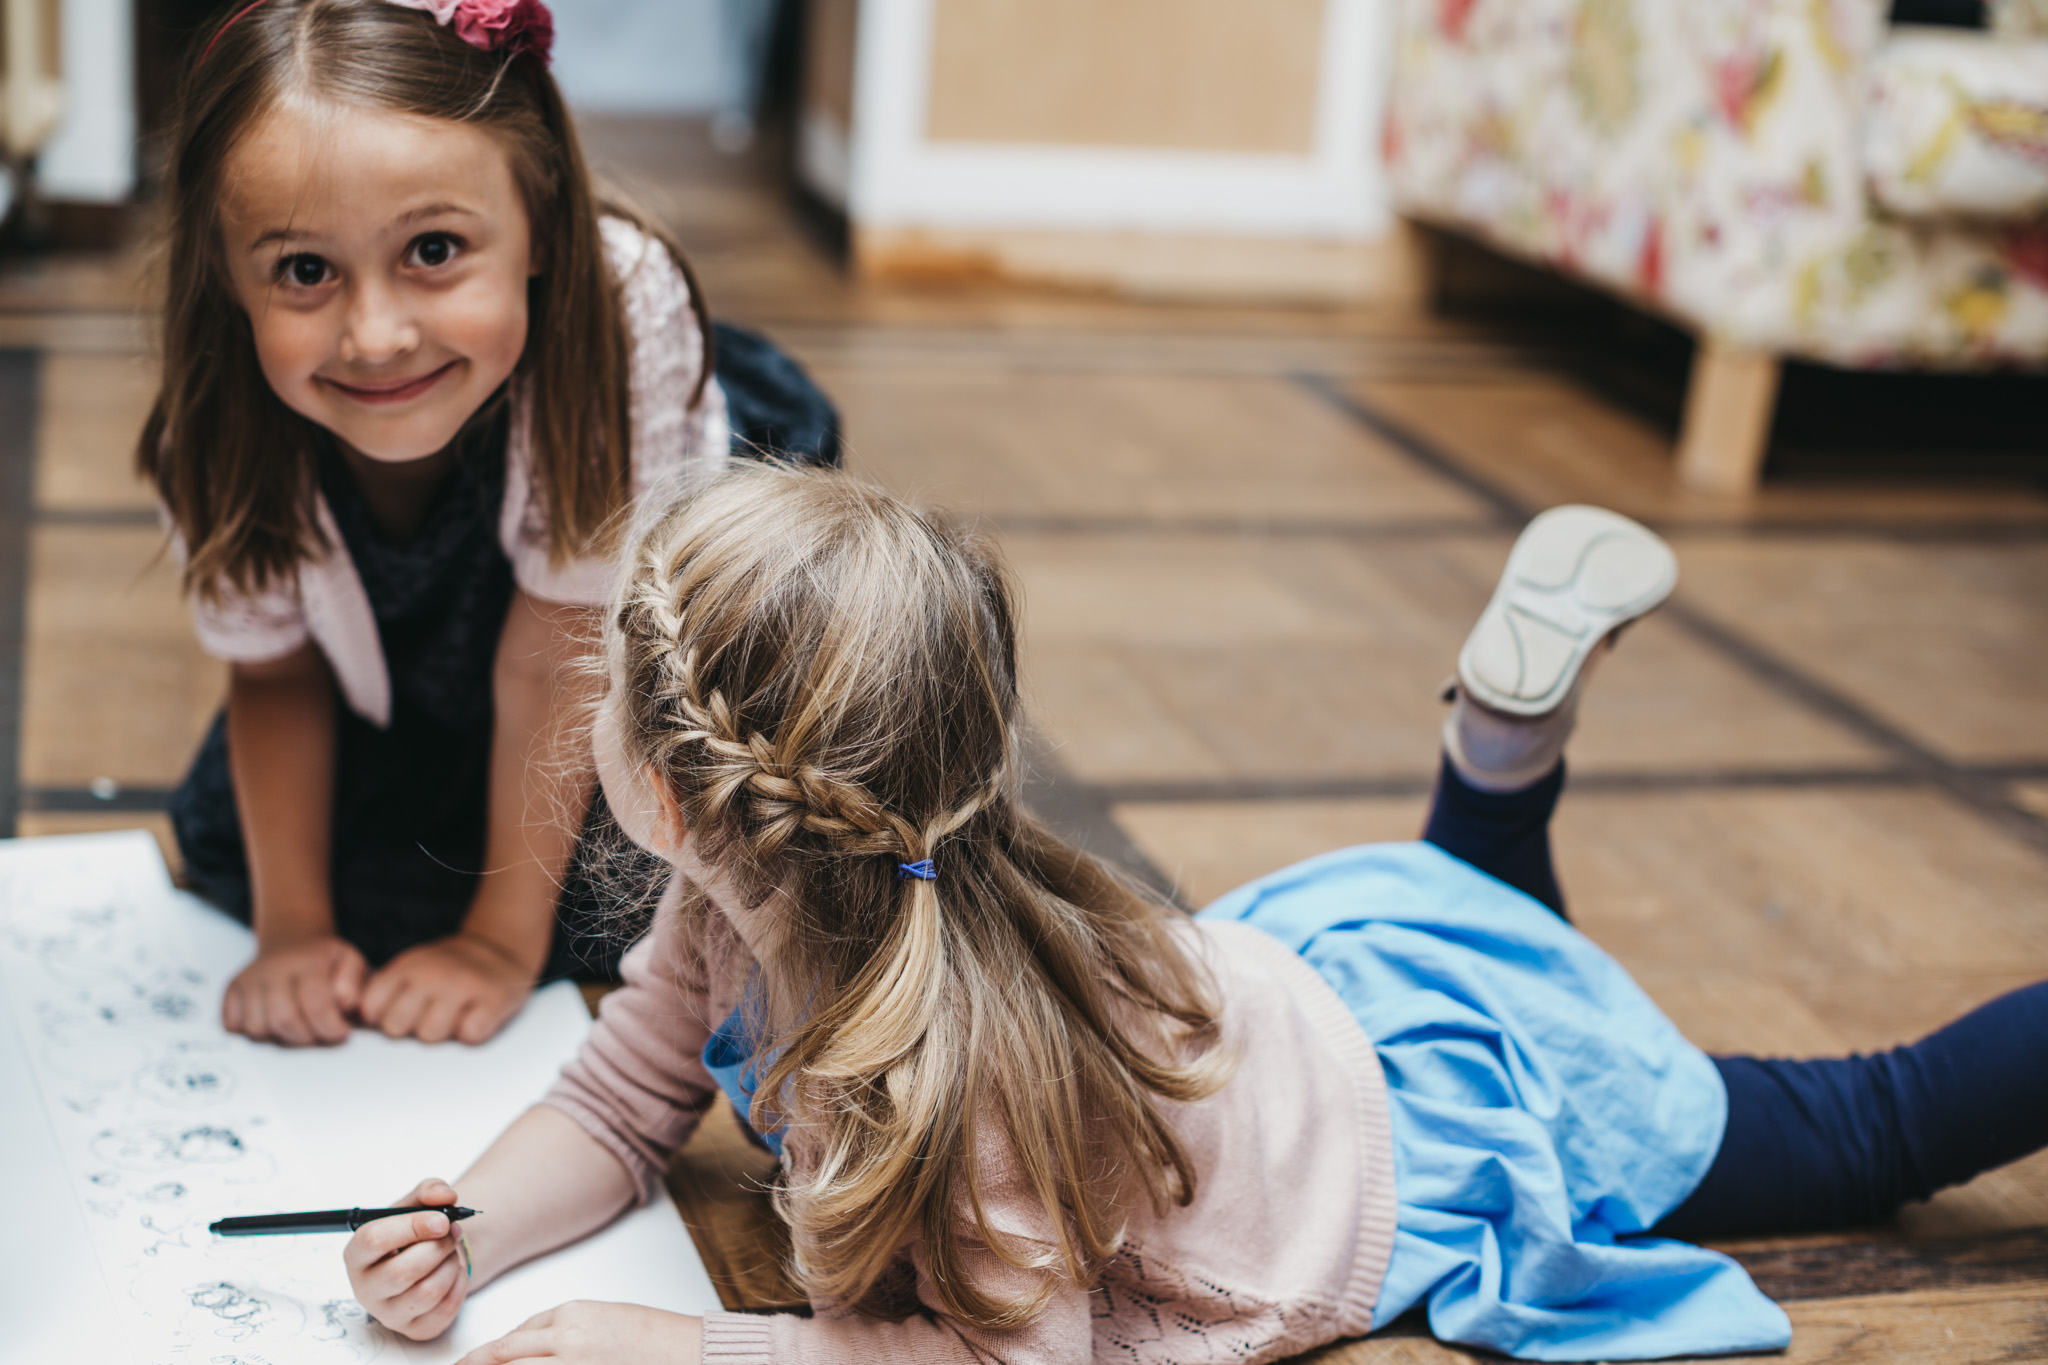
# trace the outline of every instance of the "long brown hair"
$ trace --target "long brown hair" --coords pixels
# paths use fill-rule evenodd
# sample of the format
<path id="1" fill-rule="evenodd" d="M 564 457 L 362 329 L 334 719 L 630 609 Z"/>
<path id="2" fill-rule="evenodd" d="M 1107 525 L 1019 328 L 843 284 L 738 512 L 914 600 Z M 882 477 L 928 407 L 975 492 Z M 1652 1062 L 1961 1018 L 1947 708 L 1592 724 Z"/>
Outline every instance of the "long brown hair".
<path id="1" fill-rule="evenodd" d="M 629 341 L 617 288 L 604 259 L 598 224 L 599 209 L 627 216 L 672 252 L 690 285 L 710 366 L 710 335 L 695 281 L 671 243 L 634 213 L 596 199 L 567 108 L 541 57 L 488 53 L 471 47 L 424 13 L 380 0 L 269 0 L 219 28 L 181 95 L 168 150 L 168 228 L 162 388 L 138 444 L 138 467 L 155 484 L 187 546 L 186 587 L 210 596 L 228 584 L 247 592 L 293 575 L 299 559 L 321 545 L 314 517 L 313 425 L 277 398 L 260 372 L 249 321 L 228 286 L 217 211 L 227 157 L 260 119 L 288 94 L 475 125 L 494 133 L 506 149 L 531 227 L 539 273 L 530 283 L 528 335 L 512 381 L 530 403 L 535 491 L 556 560 L 569 557 L 598 537 L 630 492 Z"/>
<path id="2" fill-rule="evenodd" d="M 837 471 L 745 466 L 679 503 L 643 533 L 606 631 L 605 659 L 627 762 L 665 782 L 699 853 L 774 922 L 773 947 L 763 951 L 758 1025 L 771 1053 L 755 1100 L 810 1136 L 818 1161 L 794 1173 L 776 1197 L 793 1233 L 794 1270 L 813 1295 L 880 1314 L 901 1310 L 872 1292 L 903 1246 L 920 1240 L 943 1308 L 966 1322 L 1014 1328 L 1037 1314 L 1056 1277 L 1088 1285 L 1115 1251 L 1133 1196 L 1164 1205 L 1192 1200 L 1197 1174 L 1160 1102 L 1198 1100 L 1221 1084 L 1228 1066 L 1209 974 L 1182 945 L 1175 912 L 1050 833 L 1021 807 L 1014 593 L 991 546 Z M 976 1138 L 999 1130 L 1055 1230 L 1053 1252 L 1033 1258 L 988 1226 Z M 969 1235 L 1008 1263 L 1046 1272 L 1038 1293 L 1011 1302 L 978 1288 L 961 1259 Z M 902 867 L 928 858 L 937 880 L 904 875 Z M 718 913 L 697 897 L 682 914 Z"/>

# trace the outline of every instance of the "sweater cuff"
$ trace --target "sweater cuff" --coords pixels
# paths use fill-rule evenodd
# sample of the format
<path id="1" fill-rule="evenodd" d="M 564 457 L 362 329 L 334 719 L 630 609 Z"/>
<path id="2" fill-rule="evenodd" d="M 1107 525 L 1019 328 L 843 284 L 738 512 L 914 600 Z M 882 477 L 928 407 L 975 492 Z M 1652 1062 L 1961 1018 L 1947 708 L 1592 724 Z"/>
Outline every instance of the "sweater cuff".
<path id="1" fill-rule="evenodd" d="M 636 1207 L 648 1203 L 661 1180 L 663 1170 L 652 1165 L 619 1136 L 616 1130 L 597 1113 L 572 1094 L 564 1092 L 562 1082 L 555 1087 L 539 1102 L 566 1115 L 619 1161 L 637 1189 Z"/>
<path id="2" fill-rule="evenodd" d="M 703 1340 L 702 1359 L 708 1364 L 716 1362 L 720 1365 L 768 1365 L 772 1358 L 773 1318 L 769 1316 L 728 1312 L 711 1312 L 702 1316 Z"/>

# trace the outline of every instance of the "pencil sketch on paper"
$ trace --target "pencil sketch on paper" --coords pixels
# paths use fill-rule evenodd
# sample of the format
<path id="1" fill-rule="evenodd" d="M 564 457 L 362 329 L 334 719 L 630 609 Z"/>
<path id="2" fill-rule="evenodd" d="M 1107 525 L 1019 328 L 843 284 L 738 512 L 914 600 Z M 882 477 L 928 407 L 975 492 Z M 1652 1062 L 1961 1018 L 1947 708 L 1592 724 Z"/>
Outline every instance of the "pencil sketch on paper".
<path id="1" fill-rule="evenodd" d="M 276 1318 L 275 1310 L 269 1301 L 228 1282 L 222 1281 L 201 1285 L 189 1291 L 187 1297 L 193 1307 L 211 1315 L 221 1326 L 216 1334 L 230 1340 L 242 1341 L 254 1336 Z"/>
<path id="2" fill-rule="evenodd" d="M 154 1365 L 295 1365 L 299 1362 L 371 1362 L 404 1352 L 349 1299 L 332 1244 L 269 1238 L 269 1245 L 223 1243 L 207 1232 L 208 1217 L 261 1200 L 279 1178 L 278 1121 L 268 1098 L 248 1078 L 246 1041 L 224 1035 L 216 1023 L 223 977 L 199 961 L 182 937 L 160 866 L 146 847 L 130 860 L 19 846 L 0 856 L 0 992 L 35 1076 L 102 1267 L 126 1310 L 129 1337 Z"/>

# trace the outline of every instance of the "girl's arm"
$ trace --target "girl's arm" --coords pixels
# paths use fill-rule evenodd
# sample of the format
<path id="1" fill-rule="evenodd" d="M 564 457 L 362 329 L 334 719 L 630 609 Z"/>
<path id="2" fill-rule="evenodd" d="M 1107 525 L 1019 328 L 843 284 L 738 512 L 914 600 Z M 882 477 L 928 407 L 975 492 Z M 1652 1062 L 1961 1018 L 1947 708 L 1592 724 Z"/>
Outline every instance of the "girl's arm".
<path id="1" fill-rule="evenodd" d="M 674 1149 L 687 1139 L 717 1086 L 700 1059 L 712 1012 L 707 944 L 732 957 L 736 942 L 730 934 L 685 934 L 675 904 L 686 888 L 673 879 L 648 934 L 622 961 L 623 987 L 607 997 L 590 1036 L 544 1103 L 518 1119 L 459 1182 L 460 1200 L 482 1212 L 452 1229 L 439 1214 L 416 1214 L 365 1225 L 343 1253 L 356 1294 L 377 1319 L 417 1340 L 436 1336 L 451 1323 L 468 1291 L 532 1257 L 589 1234 L 653 1188 Z M 694 1343 L 698 1321 L 658 1313 L 662 1341 Z M 422 1203 L 455 1203 L 458 1191 L 431 1179 L 413 1191 Z M 470 1235 L 474 1278 L 461 1260 L 460 1237 Z M 743 976 L 751 958 L 727 963 L 722 976 Z M 644 1328 L 648 1309 L 634 1319 Z"/>
<path id="2" fill-rule="evenodd" d="M 348 1012 L 355 1009 L 367 967 L 360 953 L 335 934 L 329 878 L 331 813 L 336 741 L 335 689 L 328 668 L 316 646 L 309 642 L 274 660 L 232 665 L 227 708 L 229 761 L 250 873 L 257 958 L 229 984 L 223 999 L 223 1025 L 231 1031 L 293 1045 L 342 1042 L 349 1032 Z"/>
<path id="3" fill-rule="evenodd" d="M 557 896 L 584 822 L 595 777 L 588 758 L 586 717 L 600 681 L 588 665 L 599 635 L 600 610 L 549 603 L 515 590 L 497 653 L 494 683 L 496 715 L 491 766 L 489 828 L 484 882 L 463 928 L 529 960 L 536 975 L 544 964 L 551 944 Z"/>
<path id="4" fill-rule="evenodd" d="M 621 1161 L 569 1116 L 544 1104 L 519 1118 L 456 1184 L 425 1180 L 401 1202 L 441 1205 L 460 1201 L 480 1212 L 453 1226 L 438 1214 L 423 1213 L 366 1224 L 345 1247 L 344 1258 L 355 1296 L 376 1321 L 416 1341 L 437 1337 L 453 1323 L 467 1295 L 519 1264 L 595 1232 L 634 1202 L 638 1186 Z M 545 1360 L 560 1365 L 696 1365 L 708 1344 L 720 1358 L 811 1365 L 862 1365 L 909 1361 L 932 1365 L 1079 1365 L 1091 1359 L 1094 1298 L 1078 1286 L 1060 1282 L 1031 1324 L 1008 1333 L 970 1329 L 935 1310 L 892 1323 L 849 1314 L 812 1317 L 714 1312 L 701 1318 L 619 1303 L 574 1302 L 545 1309 L 513 1331 L 467 1355 L 460 1365 L 508 1365 L 512 1361 Z M 1026 1295 L 1040 1286 L 1041 1272 L 1015 1267 L 981 1248 L 970 1248 L 966 1266 L 985 1289 Z M 1022 1251 L 1049 1250 L 1028 1236 L 1020 1239 Z"/>
<path id="5" fill-rule="evenodd" d="M 495 1034 L 521 1007 L 549 958 L 558 893 L 586 814 L 593 779 L 579 745 L 595 678 L 583 664 L 597 633 L 595 609 L 550 604 L 516 590 L 501 633 L 494 670 L 494 722 L 484 877 L 459 934 L 403 952 L 373 978 L 363 996 L 364 1020 L 391 1035 L 480 1043 Z"/>

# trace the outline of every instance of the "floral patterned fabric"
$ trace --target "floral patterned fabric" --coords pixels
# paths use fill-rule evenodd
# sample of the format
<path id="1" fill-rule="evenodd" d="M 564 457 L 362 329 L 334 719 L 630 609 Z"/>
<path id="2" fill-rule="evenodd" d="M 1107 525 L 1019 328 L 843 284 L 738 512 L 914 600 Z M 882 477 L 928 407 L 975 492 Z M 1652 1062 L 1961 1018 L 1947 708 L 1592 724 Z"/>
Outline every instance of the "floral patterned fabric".
<path id="1" fill-rule="evenodd" d="M 1875 74 L 1888 45 L 1905 40 L 1885 27 L 1885 0 L 1400 0 L 1400 35 L 1384 149 L 1399 210 L 1615 290 L 1726 342 L 1857 366 L 1964 366 L 2048 360 L 2048 223 L 1898 217 L 1880 212 L 1866 191 L 1864 153 Z"/>
<path id="2" fill-rule="evenodd" d="M 2001 37 L 2048 37 L 2048 0 L 1989 0 L 1990 28 Z"/>
<path id="3" fill-rule="evenodd" d="M 2048 212 L 2048 40 L 1987 42 L 1976 35 L 1935 30 L 1900 31 L 1881 48 L 1874 65 L 1864 149 L 1866 183 L 1871 199 L 1885 210 L 1904 216 L 1951 216 L 2024 219 Z"/>

